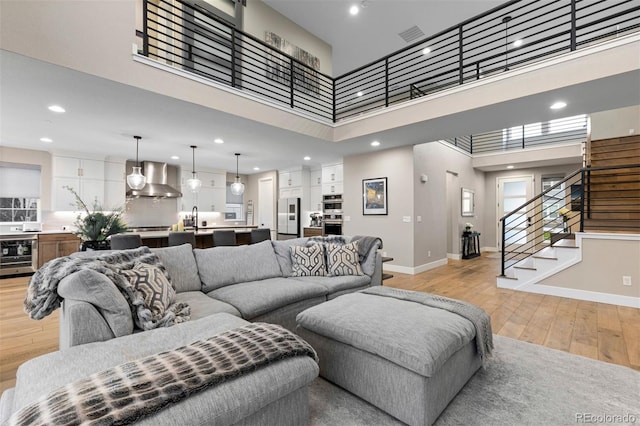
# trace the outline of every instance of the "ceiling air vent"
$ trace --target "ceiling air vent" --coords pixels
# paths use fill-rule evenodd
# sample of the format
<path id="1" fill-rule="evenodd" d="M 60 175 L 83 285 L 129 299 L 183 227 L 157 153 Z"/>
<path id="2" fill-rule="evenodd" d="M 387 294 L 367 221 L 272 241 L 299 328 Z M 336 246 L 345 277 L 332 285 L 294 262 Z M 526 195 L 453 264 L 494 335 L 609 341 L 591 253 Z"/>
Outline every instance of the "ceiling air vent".
<path id="1" fill-rule="evenodd" d="M 401 32 L 398 34 L 406 43 L 410 43 L 424 36 L 425 35 L 423 31 L 417 26 L 414 25 L 414 26 L 406 30 Z"/>

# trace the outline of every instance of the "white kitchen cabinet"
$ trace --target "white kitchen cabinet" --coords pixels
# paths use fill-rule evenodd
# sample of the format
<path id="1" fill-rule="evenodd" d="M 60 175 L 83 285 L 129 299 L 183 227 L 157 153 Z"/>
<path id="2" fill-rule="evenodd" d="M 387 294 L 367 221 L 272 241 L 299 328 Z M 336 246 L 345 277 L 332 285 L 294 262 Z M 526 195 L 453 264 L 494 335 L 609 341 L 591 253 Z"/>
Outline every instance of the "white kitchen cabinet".
<path id="1" fill-rule="evenodd" d="M 338 194 L 342 194 L 343 192 L 343 182 L 336 182 L 334 183 L 324 183 L 322 186 L 322 194 L 325 195 Z"/>
<path id="2" fill-rule="evenodd" d="M 99 160 L 85 159 L 63 156 L 54 156 L 52 158 L 52 169 L 53 173 L 52 184 L 52 209 L 56 211 L 72 211 L 77 210 L 76 201 L 73 195 L 65 186 L 73 188 L 91 211 L 94 207 L 96 203 L 98 208 L 102 208 L 105 200 L 104 162 Z"/>
<path id="3" fill-rule="evenodd" d="M 283 171 L 279 173 L 279 188 L 283 188 L 298 187 L 303 185 L 303 170 L 296 170 L 292 171 Z M 308 171 L 305 171 L 307 174 L 308 176 Z"/>
<path id="4" fill-rule="evenodd" d="M 323 165 L 322 170 L 322 183 L 328 183 L 343 182 L 343 164 L 338 164 Z"/>
<path id="5" fill-rule="evenodd" d="M 343 194 L 343 164 L 333 164 L 323 165 L 322 170 L 322 195 Z"/>
<path id="6" fill-rule="evenodd" d="M 104 208 L 108 209 L 123 208 L 126 202 L 126 179 L 125 160 L 120 161 L 104 161 Z"/>
<path id="7" fill-rule="evenodd" d="M 190 212 L 194 205 L 198 207 L 199 212 L 224 212 L 226 204 L 226 173 L 214 172 L 197 172 L 197 176 L 202 182 L 202 186 L 198 193 L 193 193 L 186 184 L 187 180 L 192 177 L 191 171 L 183 170 L 181 176 L 181 191 L 183 195 L 181 201 L 181 211 L 185 211 Z"/>
<path id="8" fill-rule="evenodd" d="M 321 186 L 322 184 L 322 169 L 313 169 L 315 170 L 310 170 L 310 185 L 311 187 L 316 186 Z"/>
<path id="9" fill-rule="evenodd" d="M 323 212 L 322 185 L 315 185 L 310 187 L 309 196 L 309 209 L 312 211 Z"/>

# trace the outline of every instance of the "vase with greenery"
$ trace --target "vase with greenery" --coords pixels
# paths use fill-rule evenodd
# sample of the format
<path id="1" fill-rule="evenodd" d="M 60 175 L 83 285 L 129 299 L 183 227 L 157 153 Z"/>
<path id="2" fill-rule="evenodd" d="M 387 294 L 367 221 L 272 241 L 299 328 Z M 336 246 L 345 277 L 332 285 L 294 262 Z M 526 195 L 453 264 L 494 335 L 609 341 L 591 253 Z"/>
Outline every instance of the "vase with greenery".
<path id="1" fill-rule="evenodd" d="M 91 212 L 87 205 L 72 187 L 66 186 L 64 187 L 74 195 L 76 208 L 80 212 L 74 222 L 75 229 L 74 233 L 80 237 L 83 242 L 81 246 L 82 251 L 88 248 L 95 249 L 110 249 L 107 237 L 127 231 L 127 225 L 123 219 L 125 207 L 120 207 L 110 211 L 105 211 L 97 200 L 93 203 Z"/>

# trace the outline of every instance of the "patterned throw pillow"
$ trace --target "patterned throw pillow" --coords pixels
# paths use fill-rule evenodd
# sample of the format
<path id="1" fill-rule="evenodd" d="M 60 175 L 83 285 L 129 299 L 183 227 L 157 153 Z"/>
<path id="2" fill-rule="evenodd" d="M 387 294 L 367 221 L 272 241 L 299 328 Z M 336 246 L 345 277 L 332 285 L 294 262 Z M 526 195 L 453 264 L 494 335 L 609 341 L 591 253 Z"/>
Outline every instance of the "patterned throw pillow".
<path id="1" fill-rule="evenodd" d="M 291 252 L 292 268 L 292 276 L 327 276 L 326 270 L 324 252 L 324 247 L 320 244 L 315 244 L 308 247 L 302 246 L 293 246 L 290 248 Z"/>
<path id="2" fill-rule="evenodd" d="M 327 263 L 328 275 L 333 276 L 358 275 L 364 275 L 359 262 L 358 249 L 358 243 L 356 241 L 351 243 L 343 245 L 339 245 L 329 244 L 327 248 Z"/>
<path id="3" fill-rule="evenodd" d="M 133 269 L 121 271 L 124 276 L 128 278 L 133 287 L 142 295 L 144 302 L 145 308 L 149 309 L 154 320 L 162 319 L 170 305 L 174 303 L 176 298 L 176 294 L 171 284 L 160 268 L 155 266 L 143 263 L 137 263 Z"/>

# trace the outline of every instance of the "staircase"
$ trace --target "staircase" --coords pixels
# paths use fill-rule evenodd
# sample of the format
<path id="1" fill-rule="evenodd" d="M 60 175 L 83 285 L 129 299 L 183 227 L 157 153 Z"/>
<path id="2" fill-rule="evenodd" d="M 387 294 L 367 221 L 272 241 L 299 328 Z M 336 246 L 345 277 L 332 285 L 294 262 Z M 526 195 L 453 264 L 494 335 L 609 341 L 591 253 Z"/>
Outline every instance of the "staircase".
<path id="1" fill-rule="evenodd" d="M 600 140 L 591 142 L 588 154 L 588 164 L 593 168 L 616 167 L 612 170 L 595 170 L 588 173 L 585 189 L 585 206 L 584 231 L 597 232 L 611 232 L 640 233 L 640 169 L 623 167 L 627 165 L 640 165 L 640 136 L 629 136 L 629 137 Z"/>
<path id="2" fill-rule="evenodd" d="M 589 166 L 575 172 L 551 188 L 501 218 L 502 236 L 502 265 L 501 274 L 498 278 L 498 287 L 537 292 L 534 286 L 539 282 L 581 261 L 582 255 L 580 244 L 583 234 L 576 236 L 575 232 L 588 233 L 611 233 L 640 234 L 640 135 L 620 138 L 592 141 L 588 147 L 586 161 Z"/>

